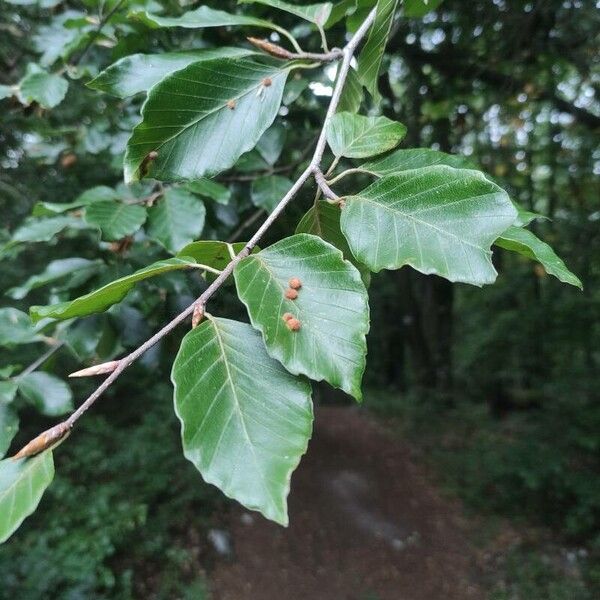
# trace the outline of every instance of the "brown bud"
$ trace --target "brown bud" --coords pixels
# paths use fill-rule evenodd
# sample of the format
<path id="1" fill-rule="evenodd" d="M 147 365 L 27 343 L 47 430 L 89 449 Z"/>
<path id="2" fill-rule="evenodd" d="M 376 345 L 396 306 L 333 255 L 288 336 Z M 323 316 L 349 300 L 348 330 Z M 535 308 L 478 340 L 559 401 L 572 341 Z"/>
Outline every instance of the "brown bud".
<path id="1" fill-rule="evenodd" d="M 60 161 L 62 167 L 64 168 L 68 168 L 74 165 L 77 161 L 77 157 L 76 155 L 72 153 L 68 153 L 63 156 L 62 157 Z"/>
<path id="2" fill-rule="evenodd" d="M 66 422 L 62 422 L 40 434 L 20 450 L 13 458 L 17 459 L 34 456 L 44 451 L 65 437 L 70 432 L 71 426 Z"/>
<path id="3" fill-rule="evenodd" d="M 286 322 L 286 325 L 290 331 L 298 331 L 301 327 L 301 323 L 298 319 L 294 318 L 292 318 Z"/>
<path id="4" fill-rule="evenodd" d="M 192 318 L 192 329 L 195 329 L 199 325 L 202 320 L 204 316 L 204 306 L 200 304 L 196 304 L 193 311 Z"/>
<path id="5" fill-rule="evenodd" d="M 294 316 L 290 313 L 286 312 L 282 317 L 282 319 L 285 323 L 286 322 L 294 318 Z"/>
<path id="6" fill-rule="evenodd" d="M 294 58 L 294 54 L 281 47 L 270 42 L 266 40 L 260 39 L 253 37 L 247 37 L 247 40 L 253 45 L 263 51 L 275 57 L 289 60 Z"/>
<path id="7" fill-rule="evenodd" d="M 300 279 L 297 277 L 292 277 L 289 281 L 289 287 L 296 290 L 300 289 L 302 287 L 302 283 Z"/>
<path id="8" fill-rule="evenodd" d="M 116 360 L 96 365 L 71 373 L 68 377 L 85 377 L 98 375 L 110 373 L 114 371 L 118 366 L 120 361 Z"/>
<path id="9" fill-rule="evenodd" d="M 289 299 L 290 300 L 294 300 L 298 297 L 298 293 L 295 289 L 289 288 L 285 291 L 285 298 Z"/>

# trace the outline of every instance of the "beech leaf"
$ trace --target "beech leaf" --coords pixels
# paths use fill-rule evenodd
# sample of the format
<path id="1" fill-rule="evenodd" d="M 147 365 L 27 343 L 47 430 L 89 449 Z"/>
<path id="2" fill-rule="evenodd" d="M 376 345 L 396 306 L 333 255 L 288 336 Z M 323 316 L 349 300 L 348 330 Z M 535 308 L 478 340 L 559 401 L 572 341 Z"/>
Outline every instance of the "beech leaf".
<path id="1" fill-rule="evenodd" d="M 311 433 L 313 417 L 309 383 L 304 379 L 292 376 L 275 360 L 268 355 L 259 334 L 249 324 L 208 316 L 199 326 L 187 333 L 182 342 L 172 369 L 175 410 L 181 422 L 184 454 L 200 472 L 204 480 L 219 487 L 224 493 L 250 509 L 260 511 L 265 517 L 283 525 L 288 525 L 286 498 L 289 492 L 291 475 L 306 450 Z"/>

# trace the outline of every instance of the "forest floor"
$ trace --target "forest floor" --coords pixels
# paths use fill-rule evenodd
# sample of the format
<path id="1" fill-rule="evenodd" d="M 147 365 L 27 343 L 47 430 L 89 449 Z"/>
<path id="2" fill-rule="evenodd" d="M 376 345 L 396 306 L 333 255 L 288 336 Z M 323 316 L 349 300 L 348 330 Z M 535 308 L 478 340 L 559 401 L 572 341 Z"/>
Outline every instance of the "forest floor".
<path id="1" fill-rule="evenodd" d="M 409 446 L 387 431 L 376 419 L 357 409 L 336 407 L 323 407 L 317 410 L 314 435 L 307 454 L 293 477 L 289 501 L 290 525 L 287 530 L 237 506 L 232 510 L 225 525 L 231 547 L 231 556 L 217 561 L 209 576 L 213 600 L 477 600 L 485 597 L 481 582 L 479 553 L 469 540 L 468 526 L 458 503 L 444 496 L 435 485 L 427 468 L 415 461 Z"/>

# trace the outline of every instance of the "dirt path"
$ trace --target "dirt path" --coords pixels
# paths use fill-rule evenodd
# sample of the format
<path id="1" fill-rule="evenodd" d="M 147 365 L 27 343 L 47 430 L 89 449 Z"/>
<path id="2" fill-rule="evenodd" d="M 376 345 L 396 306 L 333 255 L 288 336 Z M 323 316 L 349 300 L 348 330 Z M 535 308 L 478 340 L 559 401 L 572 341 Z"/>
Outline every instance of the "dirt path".
<path id="1" fill-rule="evenodd" d="M 371 418 L 355 409 L 327 407 L 318 410 L 313 438 L 307 454 L 293 477 L 290 499 L 290 528 L 284 529 L 240 508 L 233 510 L 228 524 L 234 555 L 231 561 L 219 561 L 210 576 L 214 600 L 470 600 L 485 597 L 476 582 L 473 550 L 468 546 L 461 522 L 460 508 L 442 498 L 426 479 L 425 470 L 413 462 L 407 448 L 391 436 Z"/>

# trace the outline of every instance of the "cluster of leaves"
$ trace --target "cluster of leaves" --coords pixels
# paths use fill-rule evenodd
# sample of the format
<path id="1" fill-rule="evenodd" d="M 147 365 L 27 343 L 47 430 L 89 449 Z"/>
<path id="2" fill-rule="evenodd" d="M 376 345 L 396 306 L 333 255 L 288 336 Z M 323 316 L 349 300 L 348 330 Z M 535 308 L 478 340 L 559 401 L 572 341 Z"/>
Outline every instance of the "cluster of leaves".
<path id="1" fill-rule="evenodd" d="M 99 231 L 102 242 L 117 253 L 136 246 L 142 267 L 117 279 L 108 277 L 98 259 L 68 258 L 53 262 L 10 293 L 20 299 L 39 286 L 59 283 L 60 301 L 30 308 L 32 327 L 24 314 L 12 311 L 4 316 L 8 328 L 17 321 L 34 342 L 37 334 L 64 340 L 72 347 L 72 336 L 87 339 L 78 318 L 101 313 L 123 300 L 136 284 L 167 272 L 195 269 L 208 280 L 236 259 L 234 276 L 237 294 L 248 310 L 250 324 L 210 315 L 185 336 L 174 362 L 175 410 L 181 422 L 184 453 L 209 483 L 214 483 L 226 494 L 278 523 L 288 524 L 286 501 L 291 474 L 307 447 L 312 427 L 311 380 L 326 382 L 360 401 L 369 319 L 367 286 L 370 273 L 410 266 L 421 273 L 481 287 L 496 279 L 491 248 L 493 244 L 539 261 L 549 273 L 572 285 L 581 285 L 551 248 L 525 227 L 538 215 L 520 209 L 500 186 L 459 157 L 428 149 L 396 149 L 407 131 L 403 125 L 382 116 L 358 114 L 362 106 L 378 102 L 377 82 L 387 37 L 396 17 L 396 1 L 326 3 L 301 7 L 274 0 L 259 1 L 304 20 L 319 32 L 324 51 L 328 49 L 325 32 L 345 18 L 347 30 L 355 30 L 375 6 L 375 18 L 355 69 L 351 69 L 337 113 L 324 124 L 332 161 L 326 174 L 331 185 L 345 177 L 373 177 L 373 183 L 340 198 L 318 199 L 300 221 L 296 233 L 240 260 L 234 258 L 243 247 L 219 240 L 219 226 L 205 227 L 208 199 L 217 218 L 219 203 L 228 203 L 230 191 L 212 178 L 228 170 L 252 172 L 267 164 L 267 177 L 252 177 L 251 201 L 263 210 L 271 211 L 293 182 L 273 176 L 275 163 L 286 140 L 276 116 L 286 114 L 307 83 L 303 74 L 317 66 L 300 52 L 294 60 L 274 59 L 247 48 L 223 47 L 153 55 L 129 54 L 95 77 L 88 86 L 122 98 L 145 94 L 140 117 L 124 147 L 125 186 L 95 187 L 68 203 L 42 202 L 5 245 L 4 252 L 13 255 L 30 244 Z M 0 539 L 5 540 L 35 507 L 54 474 L 51 450 L 34 457 L 0 461 Z M 134 11 L 130 19 L 144 27 L 200 29 L 234 25 L 271 28 L 299 50 L 295 35 L 280 26 L 246 14 L 220 12 L 204 6 L 177 17 L 159 16 L 154 9 Z M 37 396 L 22 378 L 7 372 L 5 385 L 31 400 Z M 407 2 L 404 16 L 419 16 L 438 2 Z M 71 296 L 94 275 L 105 284 L 84 295 Z M 114 356 L 119 348 L 99 352 L 97 337 L 86 357 Z M 163 254 L 155 263 L 147 259 L 156 251 Z M 45 394 L 43 382 L 38 382 L 37 397 Z M 15 421 L 8 397 L 6 412 Z"/>

